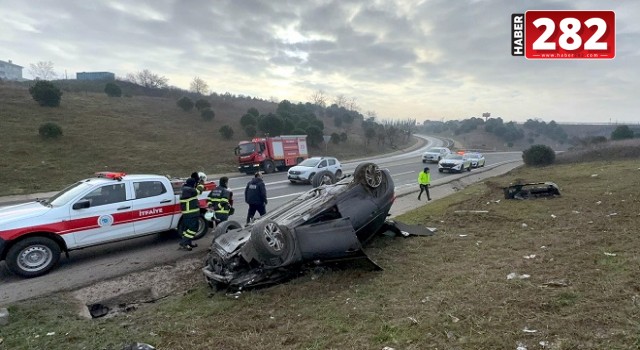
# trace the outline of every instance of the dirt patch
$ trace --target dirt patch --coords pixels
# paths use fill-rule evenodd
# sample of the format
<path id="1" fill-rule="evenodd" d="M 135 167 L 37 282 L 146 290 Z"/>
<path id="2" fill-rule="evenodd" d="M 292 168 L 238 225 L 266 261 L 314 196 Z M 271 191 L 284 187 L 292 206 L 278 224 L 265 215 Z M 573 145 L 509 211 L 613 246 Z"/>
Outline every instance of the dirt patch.
<path id="1" fill-rule="evenodd" d="M 72 297 L 79 302 L 78 314 L 85 318 L 111 317 L 138 309 L 146 304 L 152 303 L 169 296 L 182 294 L 191 289 L 201 285 L 201 269 L 204 264 L 202 258 L 177 261 L 174 265 L 163 265 L 144 271 L 97 283 L 87 287 L 71 292 Z"/>

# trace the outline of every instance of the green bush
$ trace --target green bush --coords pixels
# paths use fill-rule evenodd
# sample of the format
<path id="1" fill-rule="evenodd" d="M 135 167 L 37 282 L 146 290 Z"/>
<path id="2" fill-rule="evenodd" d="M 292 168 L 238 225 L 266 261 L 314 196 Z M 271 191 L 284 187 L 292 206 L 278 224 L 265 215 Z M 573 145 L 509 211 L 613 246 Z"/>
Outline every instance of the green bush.
<path id="1" fill-rule="evenodd" d="M 244 130 L 247 136 L 251 138 L 255 137 L 257 132 L 256 127 L 252 125 L 249 125 L 245 127 Z"/>
<path id="2" fill-rule="evenodd" d="M 220 133 L 224 139 L 228 140 L 232 138 L 234 134 L 234 133 L 233 129 L 229 126 L 227 125 L 223 125 L 219 130 Z"/>
<path id="3" fill-rule="evenodd" d="M 200 111 L 207 108 L 211 108 L 212 106 L 210 102 L 204 99 L 200 99 L 195 102 L 195 107 Z"/>
<path id="4" fill-rule="evenodd" d="M 532 146 L 528 149 L 524 151 L 522 156 L 525 164 L 531 166 L 543 166 L 553 164 L 555 160 L 555 153 L 551 147 L 544 145 L 539 144 Z"/>
<path id="5" fill-rule="evenodd" d="M 47 139 L 56 139 L 62 136 L 63 134 L 62 128 L 57 124 L 52 122 L 48 122 L 43 124 L 39 127 L 39 134 L 42 138 Z"/>
<path id="6" fill-rule="evenodd" d="M 59 106 L 62 94 L 63 94 L 61 90 L 50 82 L 48 81 L 38 80 L 35 85 L 29 88 L 29 91 L 33 99 L 38 102 L 40 106 L 44 106 L 55 107 Z"/>
<path id="7" fill-rule="evenodd" d="M 110 82 L 105 85 L 105 89 L 104 90 L 106 94 L 110 97 L 121 97 L 122 95 L 122 91 L 120 87 L 116 84 L 112 82 Z"/>
<path id="8" fill-rule="evenodd" d="M 339 134 L 335 132 L 334 131 L 331 135 L 331 142 L 335 144 L 339 144 L 341 140 Z"/>
<path id="9" fill-rule="evenodd" d="M 255 126 L 257 125 L 257 117 L 251 114 L 247 113 L 240 118 L 240 122 L 241 126 L 245 128 L 250 125 Z"/>
<path id="10" fill-rule="evenodd" d="M 214 119 L 215 115 L 214 111 L 209 108 L 206 108 L 201 111 L 201 117 L 206 121 L 210 121 Z"/>
<path id="11" fill-rule="evenodd" d="M 181 98 L 177 101 L 178 108 L 179 107 L 186 112 L 188 112 L 192 110 L 194 106 L 194 104 L 192 100 L 188 97 L 185 96 Z"/>

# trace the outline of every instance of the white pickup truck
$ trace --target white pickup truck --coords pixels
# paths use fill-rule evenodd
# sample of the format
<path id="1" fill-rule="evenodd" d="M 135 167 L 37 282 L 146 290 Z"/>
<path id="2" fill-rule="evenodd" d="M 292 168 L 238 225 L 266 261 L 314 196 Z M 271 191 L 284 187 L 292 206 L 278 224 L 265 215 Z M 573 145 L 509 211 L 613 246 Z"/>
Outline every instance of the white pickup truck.
<path id="1" fill-rule="evenodd" d="M 11 206 L 0 209 L 0 260 L 4 260 L 11 272 L 24 277 L 36 277 L 47 273 L 56 265 L 62 251 L 68 255 L 69 251 L 156 233 L 178 228 L 181 217 L 179 198 L 184 179 L 172 179 L 159 175 L 127 175 L 123 173 L 105 172 L 97 173 L 95 177 L 79 181 L 63 190 L 49 199 Z M 201 210 L 201 214 L 206 212 L 206 197 L 211 190 L 215 188 L 215 182 L 205 182 L 205 190 L 199 197 Z M 202 238 L 211 228 L 202 216 L 196 238 Z"/>

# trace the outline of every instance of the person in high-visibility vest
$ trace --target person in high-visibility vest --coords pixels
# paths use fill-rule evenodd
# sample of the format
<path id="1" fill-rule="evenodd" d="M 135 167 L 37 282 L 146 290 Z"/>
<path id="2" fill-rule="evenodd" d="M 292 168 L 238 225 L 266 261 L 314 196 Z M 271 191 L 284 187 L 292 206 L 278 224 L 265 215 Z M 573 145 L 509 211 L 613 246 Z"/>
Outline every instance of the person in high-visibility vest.
<path id="1" fill-rule="evenodd" d="M 204 185 L 198 184 L 194 178 L 188 178 L 185 184 L 182 188 L 180 199 L 180 204 L 182 216 L 181 223 L 181 239 L 179 245 L 179 250 L 185 250 L 190 251 L 198 244 L 191 242 L 197 232 L 199 224 L 200 209 L 198 197 L 204 189 Z"/>
<path id="2" fill-rule="evenodd" d="M 423 192 L 426 192 L 427 197 L 429 201 L 431 200 L 430 193 L 429 194 L 430 178 L 430 174 L 429 169 L 430 168 L 426 167 L 419 173 L 418 177 L 418 181 L 420 188 L 420 192 L 418 196 L 418 200 L 421 200 L 421 196 Z"/>
<path id="3" fill-rule="evenodd" d="M 227 221 L 228 217 L 234 213 L 233 202 L 233 192 L 228 189 L 228 177 L 221 177 L 219 181 L 219 185 L 215 189 L 210 192 L 207 199 L 210 207 L 214 210 L 216 221 L 219 222 Z"/>

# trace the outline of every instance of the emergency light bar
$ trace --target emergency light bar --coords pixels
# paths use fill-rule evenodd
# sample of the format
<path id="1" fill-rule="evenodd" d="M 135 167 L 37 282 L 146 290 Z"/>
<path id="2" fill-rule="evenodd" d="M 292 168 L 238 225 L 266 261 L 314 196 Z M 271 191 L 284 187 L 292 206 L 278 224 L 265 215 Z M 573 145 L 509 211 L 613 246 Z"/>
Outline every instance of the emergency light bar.
<path id="1" fill-rule="evenodd" d="M 120 181 L 126 174 L 125 172 L 97 172 L 95 175 L 99 178 L 106 178 Z"/>

